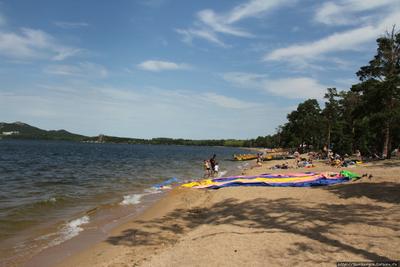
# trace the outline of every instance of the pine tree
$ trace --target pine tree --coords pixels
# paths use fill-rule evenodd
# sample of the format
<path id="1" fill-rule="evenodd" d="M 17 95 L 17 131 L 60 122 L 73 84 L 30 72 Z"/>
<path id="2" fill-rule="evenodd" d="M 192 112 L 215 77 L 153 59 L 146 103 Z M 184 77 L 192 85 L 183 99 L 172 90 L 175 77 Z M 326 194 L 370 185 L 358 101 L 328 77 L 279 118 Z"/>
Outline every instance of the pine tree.
<path id="1" fill-rule="evenodd" d="M 367 66 L 361 67 L 357 74 L 361 82 L 358 88 L 362 96 L 365 108 L 367 106 L 366 112 L 373 120 L 382 122 L 383 136 L 383 143 L 382 147 L 384 156 L 390 159 L 391 141 L 391 132 L 395 124 L 398 119 L 400 106 L 400 32 L 396 32 L 394 26 L 391 32 L 387 32 L 384 36 L 377 39 L 378 48 L 377 53 Z"/>

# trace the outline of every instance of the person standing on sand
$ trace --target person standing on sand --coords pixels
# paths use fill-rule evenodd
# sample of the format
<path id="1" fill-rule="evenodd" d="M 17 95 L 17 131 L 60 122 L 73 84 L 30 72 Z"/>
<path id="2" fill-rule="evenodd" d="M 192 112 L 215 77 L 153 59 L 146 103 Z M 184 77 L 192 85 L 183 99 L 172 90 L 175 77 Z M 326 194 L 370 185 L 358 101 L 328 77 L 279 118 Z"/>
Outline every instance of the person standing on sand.
<path id="1" fill-rule="evenodd" d="M 262 166 L 262 153 L 257 153 L 257 161 L 256 159 L 257 166 Z"/>
<path id="2" fill-rule="evenodd" d="M 358 150 L 356 150 L 356 158 L 358 161 L 362 161 L 362 159 L 361 152 Z"/>
<path id="3" fill-rule="evenodd" d="M 213 177 L 215 170 L 215 166 L 216 162 L 215 158 L 216 160 L 216 154 L 214 154 L 212 158 L 209 160 L 211 168 L 211 174 Z"/>

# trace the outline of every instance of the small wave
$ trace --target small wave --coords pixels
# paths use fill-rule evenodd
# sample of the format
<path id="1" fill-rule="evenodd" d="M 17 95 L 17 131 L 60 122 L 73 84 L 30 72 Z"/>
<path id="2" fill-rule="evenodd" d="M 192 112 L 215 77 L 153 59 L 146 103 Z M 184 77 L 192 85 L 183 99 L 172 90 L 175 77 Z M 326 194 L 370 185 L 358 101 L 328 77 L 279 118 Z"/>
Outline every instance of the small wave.
<path id="1" fill-rule="evenodd" d="M 57 198 L 55 197 L 51 197 L 44 199 L 36 201 L 38 202 L 34 202 L 30 205 L 35 206 L 43 206 L 53 204 L 57 202 Z"/>
<path id="2" fill-rule="evenodd" d="M 147 194 L 155 194 L 162 193 L 162 190 L 161 190 L 157 188 L 151 187 L 152 188 L 148 188 L 143 191 Z"/>
<path id="3" fill-rule="evenodd" d="M 218 178 L 222 177 L 227 174 L 227 171 L 221 171 L 220 173 L 219 171 Z"/>
<path id="4" fill-rule="evenodd" d="M 62 243 L 76 236 L 82 231 L 83 231 L 82 225 L 87 224 L 90 222 L 89 216 L 85 215 L 85 216 L 79 218 L 71 221 L 66 224 L 59 232 L 60 236 L 55 239 L 51 241 L 48 247 L 51 247 Z M 49 237 L 52 235 L 46 235 L 48 236 L 43 236 L 45 237 Z"/>
<path id="5" fill-rule="evenodd" d="M 143 194 L 132 194 L 124 196 L 122 202 L 119 204 L 123 205 L 127 205 L 138 204 L 141 202 L 141 198 L 146 195 L 162 193 L 163 190 L 173 189 L 172 188 L 171 184 L 179 182 L 178 178 L 173 177 L 161 183 L 152 186 L 152 187 L 145 189 Z"/>
<path id="6" fill-rule="evenodd" d="M 248 164 L 250 163 L 246 162 L 245 163 L 238 165 L 237 168 L 240 169 L 246 168 L 246 167 L 250 165 Z"/>
<path id="7" fill-rule="evenodd" d="M 45 201 L 53 203 L 57 201 L 58 200 L 54 197 L 52 197 L 48 199 Z"/>
<path id="8" fill-rule="evenodd" d="M 142 201 L 140 201 L 143 195 L 144 194 L 132 194 L 122 197 L 124 198 L 122 202 L 119 204 L 123 205 L 127 205 L 138 204 Z"/>
<path id="9" fill-rule="evenodd" d="M 82 217 L 71 221 L 62 229 L 62 233 L 65 238 L 65 240 L 72 239 L 70 238 L 74 237 L 80 233 L 83 229 L 81 226 L 84 224 L 90 223 L 89 222 L 89 216 L 86 215 Z"/>

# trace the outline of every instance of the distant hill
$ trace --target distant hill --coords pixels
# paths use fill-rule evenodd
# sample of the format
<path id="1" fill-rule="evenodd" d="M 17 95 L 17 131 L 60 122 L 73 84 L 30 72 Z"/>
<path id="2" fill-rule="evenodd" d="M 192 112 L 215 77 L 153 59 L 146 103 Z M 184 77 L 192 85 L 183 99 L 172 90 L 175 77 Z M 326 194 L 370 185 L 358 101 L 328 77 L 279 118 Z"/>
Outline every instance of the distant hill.
<path id="1" fill-rule="evenodd" d="M 241 147 L 248 147 L 252 145 L 253 140 L 218 139 L 214 140 L 200 140 L 165 138 L 161 137 L 159 138 L 145 139 L 121 137 L 103 135 L 93 136 L 86 136 L 72 133 L 65 130 L 45 130 L 20 122 L 8 123 L 0 122 L 0 139 L 17 139 L 40 140 L 61 140 L 82 142 L 95 143 L 113 143 L 136 144 L 168 145 L 178 145 L 201 146 L 218 146 Z"/>
<path id="2" fill-rule="evenodd" d="M 0 137 L 4 139 L 33 139 L 56 140 L 82 141 L 88 139 L 88 137 L 81 135 L 71 133 L 65 130 L 53 130 L 47 131 L 21 122 L 7 123 L 2 122 L 0 125 Z"/>

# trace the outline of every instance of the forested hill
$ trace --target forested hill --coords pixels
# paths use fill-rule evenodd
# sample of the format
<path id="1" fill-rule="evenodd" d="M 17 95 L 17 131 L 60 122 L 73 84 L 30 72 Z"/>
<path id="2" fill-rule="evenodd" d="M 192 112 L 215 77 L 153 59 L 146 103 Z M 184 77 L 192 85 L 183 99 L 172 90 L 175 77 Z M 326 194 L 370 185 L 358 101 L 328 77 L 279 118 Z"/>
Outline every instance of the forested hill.
<path id="1" fill-rule="evenodd" d="M 61 140 L 78 141 L 82 141 L 89 137 L 72 133 L 65 130 L 51 130 L 47 131 L 21 122 L 8 123 L 0 123 L 0 137 L 4 139 L 32 139 L 55 140 Z"/>
<path id="2" fill-rule="evenodd" d="M 143 139 L 135 138 L 117 137 L 104 135 L 92 136 L 93 137 L 71 133 L 65 130 L 45 130 L 20 122 L 13 123 L 0 123 L 0 139 L 17 139 L 40 140 L 60 140 L 84 142 L 95 143 L 116 143 L 139 144 L 185 145 L 204 146 L 219 146 L 242 147 L 247 147 L 252 146 L 252 140 L 219 139 L 213 140 L 199 140 L 167 138 L 163 138 Z"/>

